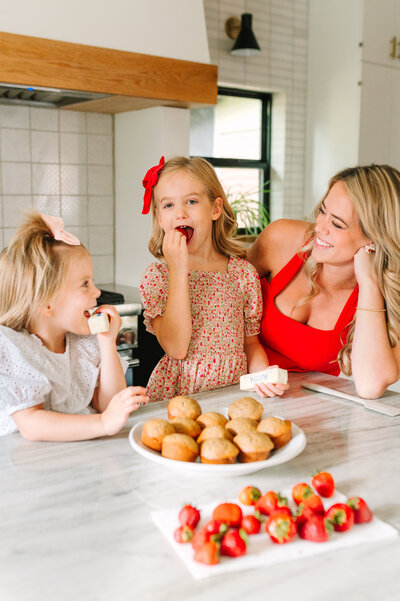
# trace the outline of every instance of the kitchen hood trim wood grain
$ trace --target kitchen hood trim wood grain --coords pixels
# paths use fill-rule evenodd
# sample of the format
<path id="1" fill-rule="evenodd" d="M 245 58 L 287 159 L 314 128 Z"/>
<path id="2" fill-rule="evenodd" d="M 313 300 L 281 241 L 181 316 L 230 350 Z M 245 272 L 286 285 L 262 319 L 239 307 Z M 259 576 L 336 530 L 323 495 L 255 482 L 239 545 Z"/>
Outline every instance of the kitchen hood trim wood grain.
<path id="1" fill-rule="evenodd" d="M 85 45 L 15 34 L 0 32 L 0 82 L 109 94 L 124 98 L 115 103 L 110 98 L 86 102 L 69 108 L 102 112 L 117 112 L 158 105 L 191 107 L 192 106 L 217 104 L 217 66 L 206 64 Z M 103 102 L 109 106 L 109 110 L 100 110 Z"/>

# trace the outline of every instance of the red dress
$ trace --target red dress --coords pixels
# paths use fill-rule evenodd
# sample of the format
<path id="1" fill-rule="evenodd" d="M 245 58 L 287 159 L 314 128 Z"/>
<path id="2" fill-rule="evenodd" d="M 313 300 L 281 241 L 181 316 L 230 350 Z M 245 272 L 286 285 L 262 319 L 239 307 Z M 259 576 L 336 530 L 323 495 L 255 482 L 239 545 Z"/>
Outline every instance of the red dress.
<path id="1" fill-rule="evenodd" d="M 333 330 L 320 330 L 297 321 L 281 313 L 275 305 L 275 298 L 293 278 L 304 264 L 305 256 L 296 254 L 269 283 L 266 277 L 261 278 L 261 283 L 264 305 L 263 316 L 261 322 L 260 340 L 267 354 L 271 365 L 276 364 L 285 369 L 298 372 L 309 371 L 318 371 L 334 375 L 339 375 L 340 369 L 336 360 L 339 351 L 345 343 L 347 338 L 348 327 L 354 316 L 358 298 L 358 285 L 353 291 L 349 297 L 335 325 Z"/>

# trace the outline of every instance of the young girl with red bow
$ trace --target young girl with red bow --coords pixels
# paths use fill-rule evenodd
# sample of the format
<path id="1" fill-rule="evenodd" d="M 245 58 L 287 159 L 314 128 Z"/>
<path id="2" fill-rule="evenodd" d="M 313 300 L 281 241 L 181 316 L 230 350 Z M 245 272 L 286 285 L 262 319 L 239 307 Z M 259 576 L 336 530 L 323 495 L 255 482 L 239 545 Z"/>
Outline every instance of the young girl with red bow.
<path id="1" fill-rule="evenodd" d="M 151 402 L 238 383 L 240 375 L 268 368 L 268 359 L 258 339 L 259 327 L 262 311 L 262 303 L 259 278 L 253 266 L 245 260 L 245 249 L 230 236 L 235 226 L 234 214 L 213 168 L 205 159 L 177 157 L 165 162 L 163 156 L 160 163 L 148 171 L 143 181 L 145 189 L 143 213 L 147 214 L 152 207 L 153 231 L 149 246 L 150 251 L 160 261 L 149 266 L 141 278 L 141 291 L 145 308 L 145 326 L 155 335 L 166 353 L 154 370 L 148 383 L 147 391 Z M 258 386 L 260 396 L 282 395 L 287 386 L 279 384 Z"/>
<path id="2" fill-rule="evenodd" d="M 18 230 L 0 256 L 0 435 L 19 431 L 27 440 L 74 441 L 115 434 L 124 426 L 131 412 L 148 399 L 144 388 L 127 387 L 122 366 L 116 350 L 116 338 L 122 320 L 112 305 L 102 305 L 97 311 L 108 314 L 110 325 L 108 331 L 91 336 L 88 323 L 91 309 L 96 311 L 96 300 L 101 293 L 93 284 L 93 267 L 89 253 L 74 235 L 64 231 L 61 218 L 34 213 Z"/>

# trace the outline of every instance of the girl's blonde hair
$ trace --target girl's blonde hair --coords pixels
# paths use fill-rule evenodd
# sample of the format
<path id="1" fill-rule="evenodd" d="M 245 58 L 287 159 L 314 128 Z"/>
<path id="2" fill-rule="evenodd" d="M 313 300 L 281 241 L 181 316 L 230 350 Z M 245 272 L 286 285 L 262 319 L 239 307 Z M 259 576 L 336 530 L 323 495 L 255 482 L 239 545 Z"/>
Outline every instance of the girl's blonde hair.
<path id="1" fill-rule="evenodd" d="M 220 197 L 223 201 L 222 212 L 218 219 L 213 221 L 212 230 L 212 239 L 215 250 L 220 253 L 228 257 L 232 256 L 245 258 L 246 254 L 245 246 L 231 237 L 237 226 L 233 211 L 226 197 L 225 193 L 212 165 L 204 159 L 199 157 L 189 158 L 181 156 L 177 156 L 167 161 L 162 169 L 160 173 L 159 180 L 165 175 L 181 170 L 185 171 L 202 184 L 211 203 L 215 202 L 216 198 Z M 157 207 L 154 198 L 154 191 L 153 189 L 152 202 L 153 228 L 151 237 L 149 243 L 149 251 L 157 258 L 163 258 L 162 247 L 164 233 L 158 222 L 157 215 Z"/>
<path id="2" fill-rule="evenodd" d="M 332 187 L 338 182 L 342 182 L 358 214 L 361 228 L 365 236 L 375 242 L 376 250 L 374 260 L 380 289 L 385 301 L 387 330 L 391 346 L 394 347 L 399 342 L 400 328 L 400 172 L 394 168 L 386 165 L 373 165 L 344 169 L 331 178 L 327 193 L 314 209 L 313 216 L 315 220 L 322 204 Z M 340 368 L 346 376 L 351 374 L 351 353 L 355 324 L 355 316 L 349 327 L 347 338 L 337 357 Z M 305 271 L 310 287 L 310 293 L 300 302 L 305 302 L 319 293 L 318 278 L 322 265 L 309 256 L 305 264 Z M 311 250 L 316 234 L 312 232 L 311 237 L 302 250 L 307 253 Z"/>
<path id="3" fill-rule="evenodd" d="M 88 252 L 83 246 L 72 246 L 54 239 L 50 228 L 37 211 L 28 214 L 27 219 L 12 237 L 9 244 L 0 254 L 0 324 L 18 331 L 25 329 L 30 330 L 33 318 L 41 311 L 60 289 L 68 270 L 71 259 L 76 258 L 77 253 Z"/>

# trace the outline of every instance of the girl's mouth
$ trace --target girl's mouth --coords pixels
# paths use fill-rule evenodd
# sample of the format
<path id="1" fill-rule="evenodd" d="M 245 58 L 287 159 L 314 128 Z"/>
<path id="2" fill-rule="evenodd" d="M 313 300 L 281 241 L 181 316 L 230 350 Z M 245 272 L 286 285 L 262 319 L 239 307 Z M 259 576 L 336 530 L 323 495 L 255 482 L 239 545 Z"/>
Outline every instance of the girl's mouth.
<path id="1" fill-rule="evenodd" d="M 179 226 L 175 228 L 175 229 L 185 236 L 187 240 L 187 244 L 191 239 L 193 235 L 194 231 L 194 229 L 190 226 Z"/>

